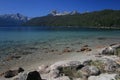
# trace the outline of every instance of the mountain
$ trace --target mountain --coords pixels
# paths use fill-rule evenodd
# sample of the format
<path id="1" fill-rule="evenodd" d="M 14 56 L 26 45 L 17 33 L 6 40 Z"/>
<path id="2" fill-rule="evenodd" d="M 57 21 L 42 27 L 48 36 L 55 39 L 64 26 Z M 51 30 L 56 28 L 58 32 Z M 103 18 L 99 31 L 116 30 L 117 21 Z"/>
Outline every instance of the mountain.
<path id="1" fill-rule="evenodd" d="M 33 18 L 25 23 L 24 25 L 29 26 L 79 26 L 77 27 L 82 26 L 87 26 L 91 27 L 91 26 L 93 27 L 102 28 L 106 27 L 104 28 L 120 28 L 120 10 L 111 10 L 107 9 L 105 10 L 90 12 L 81 13 L 81 14 L 77 12 L 72 12 L 72 16 L 71 14 L 62 15 L 64 14 L 58 16 L 58 13 L 55 11 L 46 16 Z M 50 14 L 51 14 L 53 15 L 51 16 Z"/>
<path id="2" fill-rule="evenodd" d="M 28 17 L 22 15 L 18 13 L 16 14 L 8 14 L 0 15 L 0 26 L 15 26 L 20 25 L 26 22 L 27 20 L 28 22 Z"/>
<path id="3" fill-rule="evenodd" d="M 65 11 L 61 13 L 60 13 L 56 10 L 51 11 L 48 15 L 49 16 L 62 16 L 67 15 L 71 15 L 80 14 L 76 11 L 69 12 Z"/>

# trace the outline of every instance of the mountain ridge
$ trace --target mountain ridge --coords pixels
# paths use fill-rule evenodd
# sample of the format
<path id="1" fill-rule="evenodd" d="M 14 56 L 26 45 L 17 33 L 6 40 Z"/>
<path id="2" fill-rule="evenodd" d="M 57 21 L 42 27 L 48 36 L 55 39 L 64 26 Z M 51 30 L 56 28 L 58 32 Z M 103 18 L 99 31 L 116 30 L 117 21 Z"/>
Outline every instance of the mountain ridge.
<path id="1" fill-rule="evenodd" d="M 71 15 L 67 14 L 69 15 L 52 16 L 48 15 L 47 16 L 37 17 L 33 18 L 25 23 L 24 25 L 27 26 L 79 26 L 77 27 L 82 26 L 91 26 L 100 28 L 103 27 L 109 27 L 109 28 L 113 27 L 120 28 L 120 10 L 113 10 L 105 9 L 107 10 L 95 11 L 93 12 L 79 13 Z"/>
<path id="2" fill-rule="evenodd" d="M 15 26 L 20 25 L 28 21 L 28 17 L 21 15 L 23 14 L 17 13 L 15 14 L 6 14 L 0 15 L 0 26 Z"/>

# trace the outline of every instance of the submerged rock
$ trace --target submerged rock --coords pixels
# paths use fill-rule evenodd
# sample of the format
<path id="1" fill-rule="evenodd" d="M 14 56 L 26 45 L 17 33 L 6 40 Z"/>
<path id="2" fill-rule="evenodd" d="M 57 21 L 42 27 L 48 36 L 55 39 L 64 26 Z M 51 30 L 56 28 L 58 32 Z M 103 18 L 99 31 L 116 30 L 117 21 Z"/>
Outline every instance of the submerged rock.
<path id="1" fill-rule="evenodd" d="M 73 51 L 73 50 L 69 48 L 65 48 L 63 51 L 63 53 L 68 53 Z"/>
<path id="2" fill-rule="evenodd" d="M 83 47 L 79 50 L 82 51 L 91 51 L 93 50 L 87 47 Z"/>
<path id="3" fill-rule="evenodd" d="M 106 38 L 104 37 L 99 37 L 96 39 L 101 40 L 106 40 Z"/>
<path id="4" fill-rule="evenodd" d="M 83 47 L 90 47 L 88 45 L 84 45 Z"/>
<path id="5" fill-rule="evenodd" d="M 18 59 L 22 57 L 18 55 L 12 55 L 14 56 L 9 56 L 4 60 L 9 61 L 14 59 Z"/>

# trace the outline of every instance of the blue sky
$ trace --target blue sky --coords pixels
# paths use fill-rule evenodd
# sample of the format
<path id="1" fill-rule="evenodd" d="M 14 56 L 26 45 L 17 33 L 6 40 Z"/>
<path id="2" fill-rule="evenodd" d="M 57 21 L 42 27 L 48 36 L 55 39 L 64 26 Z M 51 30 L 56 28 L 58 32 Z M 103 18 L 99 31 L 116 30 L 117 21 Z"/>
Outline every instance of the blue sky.
<path id="1" fill-rule="evenodd" d="M 47 14 L 52 10 L 57 10 L 61 12 L 64 11 L 71 11 L 76 10 L 82 13 L 83 12 L 88 11 L 92 11 L 106 9 L 111 9 L 120 10 L 120 0 L 0 0 L 0 14 L 16 13 L 20 13 L 27 16 L 32 17 L 39 16 L 43 16 Z"/>

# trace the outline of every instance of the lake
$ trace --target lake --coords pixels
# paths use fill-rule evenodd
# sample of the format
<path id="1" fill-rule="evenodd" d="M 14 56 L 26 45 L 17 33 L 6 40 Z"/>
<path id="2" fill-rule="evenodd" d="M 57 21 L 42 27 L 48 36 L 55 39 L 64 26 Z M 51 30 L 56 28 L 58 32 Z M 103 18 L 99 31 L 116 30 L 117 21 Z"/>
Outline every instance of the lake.
<path id="1" fill-rule="evenodd" d="M 10 68 L 19 67 L 23 67 L 26 69 L 33 68 L 38 66 L 42 64 L 49 64 L 57 61 L 60 60 L 70 59 L 71 61 L 71 56 L 73 56 L 72 59 L 73 59 L 75 58 L 73 57 L 78 55 L 77 59 L 84 52 L 79 52 L 82 47 L 86 45 L 93 51 L 96 49 L 116 43 L 120 43 L 120 30 L 116 30 L 98 29 L 80 28 L 76 28 L 54 27 L 27 27 L 19 26 L 17 27 L 0 27 L 0 71 L 3 72 L 10 69 Z M 69 54 L 65 53 L 66 48 L 67 49 L 70 50 Z"/>
<path id="2" fill-rule="evenodd" d="M 53 27 L 29 27 L 19 26 L 17 27 L 0 27 L 0 54 L 7 54 L 12 53 L 12 49 L 17 47 L 21 47 L 21 46 L 25 47 L 25 45 L 33 46 L 33 48 L 35 44 L 40 46 L 45 43 L 47 44 L 45 45 L 52 44 L 78 44 L 76 43 L 83 44 L 88 44 L 92 46 L 96 45 L 100 45 L 105 44 L 107 45 L 111 43 L 116 43 L 120 42 L 120 30 L 113 30 L 101 29 L 97 29 L 81 28 L 73 28 L 57 27 L 59 28 Z M 60 48 L 65 46 L 57 46 L 60 47 Z"/>

